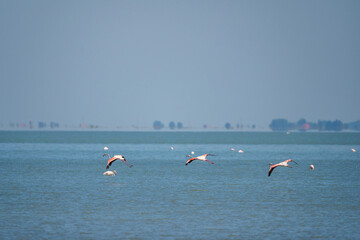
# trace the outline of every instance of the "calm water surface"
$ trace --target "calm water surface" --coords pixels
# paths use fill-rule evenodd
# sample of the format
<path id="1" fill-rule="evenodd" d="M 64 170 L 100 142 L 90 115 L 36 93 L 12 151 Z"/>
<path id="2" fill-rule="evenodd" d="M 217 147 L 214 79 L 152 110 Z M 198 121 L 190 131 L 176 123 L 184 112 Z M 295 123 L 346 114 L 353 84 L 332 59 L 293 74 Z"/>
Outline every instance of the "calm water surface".
<path id="1" fill-rule="evenodd" d="M 360 133 L 354 133 L 263 133 L 221 132 L 43 132 L 22 132 L 0 131 L 0 239 L 220 239 L 360 239 L 360 179 L 359 175 L 360 147 Z M 110 154 L 123 154 L 134 167 L 130 168 L 118 161 L 110 167 L 119 173 L 114 177 L 103 176 L 107 160 L 102 157 L 106 145 Z M 186 157 L 192 150 L 197 155 L 212 153 L 217 155 L 209 158 L 216 164 L 196 161 L 185 167 Z M 295 160 L 294 168 L 278 168 L 268 177 L 268 162 L 276 163 L 290 158 Z M 241 149 L 245 152 L 230 151 L 230 148 Z M 310 163 L 316 166 L 314 171 L 309 170 Z M 351 148 L 358 150 L 352 153 Z"/>

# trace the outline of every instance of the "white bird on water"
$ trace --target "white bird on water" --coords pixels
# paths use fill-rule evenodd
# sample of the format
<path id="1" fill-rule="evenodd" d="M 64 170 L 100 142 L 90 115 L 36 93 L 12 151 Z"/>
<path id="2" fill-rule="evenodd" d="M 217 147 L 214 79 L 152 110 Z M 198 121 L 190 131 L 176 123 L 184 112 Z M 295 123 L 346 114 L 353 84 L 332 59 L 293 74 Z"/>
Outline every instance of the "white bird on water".
<path id="1" fill-rule="evenodd" d="M 115 176 L 117 174 L 116 170 L 112 171 L 107 171 L 103 173 L 103 175 L 110 176 Z"/>
<path id="2" fill-rule="evenodd" d="M 314 170 L 314 165 L 311 164 L 309 167 L 310 170 Z"/>

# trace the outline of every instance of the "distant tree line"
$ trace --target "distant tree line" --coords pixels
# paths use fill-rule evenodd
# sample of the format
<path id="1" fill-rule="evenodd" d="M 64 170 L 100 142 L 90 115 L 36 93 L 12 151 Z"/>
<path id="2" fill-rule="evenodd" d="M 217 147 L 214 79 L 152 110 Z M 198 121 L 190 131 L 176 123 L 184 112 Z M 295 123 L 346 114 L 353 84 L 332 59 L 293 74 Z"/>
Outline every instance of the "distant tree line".
<path id="1" fill-rule="evenodd" d="M 169 124 L 169 128 L 172 130 L 177 129 L 175 128 L 180 129 L 184 128 L 183 127 L 183 126 L 182 122 L 177 122 L 177 124 L 173 121 L 172 120 Z M 153 124 L 153 128 L 157 130 L 163 129 L 165 125 L 160 121 L 156 120 Z"/>
<path id="2" fill-rule="evenodd" d="M 225 124 L 225 129 L 230 130 L 235 128 L 235 127 L 234 127 L 228 122 L 226 123 Z M 242 123 L 241 126 L 238 122 L 236 125 L 236 128 L 237 129 L 243 129 L 244 127 L 244 125 Z M 245 126 L 245 127 L 253 129 L 257 128 L 256 127 L 256 125 L 254 124 L 250 125 Z"/>
<path id="3" fill-rule="evenodd" d="M 327 120 L 318 120 L 318 122 L 308 122 L 303 118 L 299 119 L 296 123 L 290 122 L 286 119 L 281 118 L 279 119 L 273 119 L 270 125 L 268 126 L 274 131 L 284 131 L 295 130 L 304 131 L 311 130 L 328 131 L 332 131 L 353 130 L 360 131 L 360 120 L 355 122 L 349 123 L 343 123 L 342 121 L 338 120 L 333 121 Z"/>
<path id="4" fill-rule="evenodd" d="M 10 123 L 10 128 L 27 128 L 31 129 L 35 128 L 35 125 L 33 121 L 29 121 L 29 123 L 28 124 L 24 123 L 20 123 L 14 124 L 15 123 Z M 40 121 L 39 121 L 37 125 L 37 128 L 42 129 L 47 127 L 47 123 Z M 51 129 L 58 128 L 59 128 L 59 123 L 51 121 L 49 125 Z"/>
<path id="5" fill-rule="evenodd" d="M 226 122 L 224 126 L 226 130 L 231 130 L 235 128 L 238 129 L 243 129 L 244 127 L 253 129 L 257 128 L 255 124 L 243 126 L 245 125 L 237 123 L 235 127 L 230 124 L 232 123 Z M 171 121 L 168 126 L 168 128 L 172 130 L 177 129 L 183 129 L 184 126 L 183 126 L 182 122 L 178 122 L 176 123 L 173 121 Z M 166 126 L 162 122 L 157 120 L 153 122 L 153 127 L 155 130 L 159 130 L 164 128 Z M 211 128 L 208 124 L 204 124 L 202 128 L 207 129 Z"/>

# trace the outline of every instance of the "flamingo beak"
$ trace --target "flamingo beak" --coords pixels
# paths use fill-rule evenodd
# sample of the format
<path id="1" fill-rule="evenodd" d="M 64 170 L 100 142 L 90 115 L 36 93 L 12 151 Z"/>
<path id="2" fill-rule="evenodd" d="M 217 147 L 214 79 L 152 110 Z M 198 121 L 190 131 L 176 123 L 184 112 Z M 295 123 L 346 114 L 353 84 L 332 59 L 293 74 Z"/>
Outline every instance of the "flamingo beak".
<path id="1" fill-rule="evenodd" d="M 293 159 L 292 162 L 293 162 L 298 165 Z"/>

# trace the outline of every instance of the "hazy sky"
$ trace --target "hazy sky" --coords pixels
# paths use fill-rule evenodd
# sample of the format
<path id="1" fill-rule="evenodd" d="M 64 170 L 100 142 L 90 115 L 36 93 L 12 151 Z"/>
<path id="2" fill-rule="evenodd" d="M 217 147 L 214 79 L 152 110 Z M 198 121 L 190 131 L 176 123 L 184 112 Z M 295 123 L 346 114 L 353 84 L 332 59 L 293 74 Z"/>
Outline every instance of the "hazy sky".
<path id="1" fill-rule="evenodd" d="M 160 120 L 166 124 L 170 121 L 182 121 L 185 125 L 200 126 L 204 124 L 224 126 L 225 122 L 250 124 L 254 123 L 259 126 L 268 126 L 273 118 L 286 118 L 294 122 L 303 117 L 310 121 L 339 119 L 348 122 L 360 119 L 360 1 L 267 1 L 88 1 L 56 1 L 0 0 L 0 123 L 38 121 L 56 121 L 62 124 L 78 124 L 82 122 L 111 126 L 152 125 L 154 120 Z"/>

